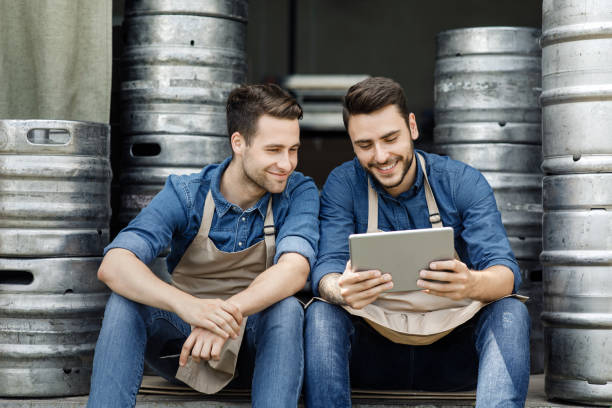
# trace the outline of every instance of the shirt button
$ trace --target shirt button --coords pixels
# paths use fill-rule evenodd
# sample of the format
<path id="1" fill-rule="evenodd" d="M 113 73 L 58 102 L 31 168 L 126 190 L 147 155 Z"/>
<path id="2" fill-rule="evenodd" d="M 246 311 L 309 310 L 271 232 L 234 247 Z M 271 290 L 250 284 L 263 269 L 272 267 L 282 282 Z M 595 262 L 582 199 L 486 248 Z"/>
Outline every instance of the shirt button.
<path id="1" fill-rule="evenodd" d="M 245 217 L 242 217 L 242 220 L 243 222 L 247 220 L 246 219 Z"/>
<path id="2" fill-rule="evenodd" d="M 240 246 L 242 246 L 242 242 L 238 242 L 238 246 L 242 247 Z"/>

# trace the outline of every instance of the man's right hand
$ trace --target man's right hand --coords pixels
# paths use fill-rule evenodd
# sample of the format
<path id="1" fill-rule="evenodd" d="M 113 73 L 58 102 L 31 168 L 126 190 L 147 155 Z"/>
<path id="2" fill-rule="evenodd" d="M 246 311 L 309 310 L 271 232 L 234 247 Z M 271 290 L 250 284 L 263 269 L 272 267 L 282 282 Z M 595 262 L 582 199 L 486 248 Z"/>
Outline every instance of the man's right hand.
<path id="1" fill-rule="evenodd" d="M 183 320 L 193 326 L 204 328 L 226 339 L 229 337 L 234 338 L 238 336 L 243 317 L 238 307 L 229 302 L 218 299 L 205 299 L 193 298 L 194 301 L 183 307 L 181 311 L 177 313 Z"/>

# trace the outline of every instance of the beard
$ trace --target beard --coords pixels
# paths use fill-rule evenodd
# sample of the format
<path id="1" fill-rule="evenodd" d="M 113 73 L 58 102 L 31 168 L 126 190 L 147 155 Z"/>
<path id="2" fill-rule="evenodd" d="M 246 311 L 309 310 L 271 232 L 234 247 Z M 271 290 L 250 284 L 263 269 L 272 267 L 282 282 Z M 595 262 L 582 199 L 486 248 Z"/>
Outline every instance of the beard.
<path id="1" fill-rule="evenodd" d="M 243 172 L 246 183 L 253 185 L 252 186 L 274 194 L 277 193 L 281 193 L 285 189 L 289 176 L 284 180 L 281 181 L 272 179 L 266 176 L 266 169 L 255 170 L 251 170 L 248 166 L 243 163 Z"/>
<path id="2" fill-rule="evenodd" d="M 411 167 L 414 160 L 415 155 L 413 154 L 408 158 L 399 156 L 382 164 L 370 163 L 366 166 L 366 171 L 382 186 L 387 189 L 396 187 L 400 185 L 404 180 L 406 175 Z M 404 166 L 400 170 L 400 175 L 399 179 L 395 180 L 386 180 L 383 178 L 381 179 L 379 175 L 371 168 L 376 167 L 380 167 L 395 162 L 393 161 L 397 161 L 397 166 Z"/>

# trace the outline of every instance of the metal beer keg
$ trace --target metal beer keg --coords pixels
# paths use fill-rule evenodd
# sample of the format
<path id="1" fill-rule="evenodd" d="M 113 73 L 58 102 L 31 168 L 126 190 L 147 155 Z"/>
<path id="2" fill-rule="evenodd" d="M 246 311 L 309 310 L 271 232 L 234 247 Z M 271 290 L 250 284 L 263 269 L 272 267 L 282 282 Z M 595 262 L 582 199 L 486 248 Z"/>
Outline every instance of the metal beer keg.
<path id="1" fill-rule="evenodd" d="M 0 189 L 2 196 L 0 203 L 0 257 L 99 256 L 108 241 L 110 212 L 110 186 L 111 174 L 109 158 L 110 129 L 108 125 L 88 122 L 42 120 L 1 120 L 0 125 Z"/>

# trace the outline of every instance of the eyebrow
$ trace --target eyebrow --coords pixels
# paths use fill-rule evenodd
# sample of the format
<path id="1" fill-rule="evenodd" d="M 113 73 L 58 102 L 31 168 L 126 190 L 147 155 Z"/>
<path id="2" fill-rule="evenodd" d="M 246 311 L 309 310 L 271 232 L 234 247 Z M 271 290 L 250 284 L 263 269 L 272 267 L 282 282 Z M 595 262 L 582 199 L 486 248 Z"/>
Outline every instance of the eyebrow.
<path id="1" fill-rule="evenodd" d="M 264 148 L 283 148 L 287 145 L 281 144 L 268 144 L 270 145 L 265 145 Z M 290 146 L 290 148 L 295 147 L 299 147 L 302 145 L 299 143 L 293 144 L 295 145 Z"/>
<path id="2" fill-rule="evenodd" d="M 386 133 L 379 137 L 383 139 L 393 135 L 399 132 L 401 130 L 399 129 L 395 129 L 397 130 L 393 130 Z M 359 139 L 352 142 L 355 144 L 357 144 L 371 142 L 371 139 Z"/>

